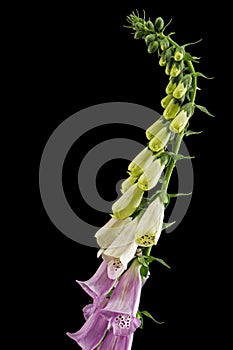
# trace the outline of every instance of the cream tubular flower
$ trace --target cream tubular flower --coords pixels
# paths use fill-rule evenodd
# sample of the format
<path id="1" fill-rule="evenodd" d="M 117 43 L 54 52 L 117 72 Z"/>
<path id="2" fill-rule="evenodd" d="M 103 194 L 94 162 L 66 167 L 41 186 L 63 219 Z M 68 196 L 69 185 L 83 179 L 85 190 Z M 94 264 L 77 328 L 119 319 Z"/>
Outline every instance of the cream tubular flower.
<path id="1" fill-rule="evenodd" d="M 108 261 L 114 258 L 119 259 L 120 263 L 121 262 L 125 269 L 126 269 L 129 262 L 130 261 L 131 261 L 135 254 L 137 249 L 137 245 L 135 241 L 135 236 L 138 219 L 137 221 L 137 218 L 126 224 L 120 233 L 106 250 L 105 249 L 102 255 L 104 259 Z"/>
<path id="2" fill-rule="evenodd" d="M 175 133 L 179 133 L 184 130 L 184 129 L 188 123 L 188 122 L 194 111 L 194 105 L 192 102 L 188 102 L 190 103 L 185 104 L 175 118 L 171 122 L 169 127 L 171 131 Z"/>
<path id="3" fill-rule="evenodd" d="M 107 223 L 96 232 L 95 237 L 100 248 L 104 249 L 108 248 L 115 239 L 120 233 L 124 227 L 128 225 L 132 220 L 132 218 L 127 218 L 123 220 L 119 220 L 113 217 L 107 222 Z"/>
<path id="4" fill-rule="evenodd" d="M 161 176 L 165 165 L 164 164 L 162 165 L 160 159 L 157 159 L 151 163 L 145 170 L 143 174 L 139 177 L 138 182 L 138 187 L 145 191 L 146 191 L 150 190 L 156 186 Z"/>
<path id="5" fill-rule="evenodd" d="M 112 209 L 113 214 L 115 218 L 122 220 L 128 217 L 133 214 L 133 213 L 138 207 L 141 201 L 144 191 L 140 189 L 137 185 L 137 183 L 135 183 L 113 204 Z"/>
<path id="6" fill-rule="evenodd" d="M 167 127 L 165 125 L 163 128 L 159 130 L 159 132 L 155 134 L 155 135 L 150 141 L 148 147 L 154 152 L 158 152 L 164 148 L 167 144 L 170 138 L 171 134 L 171 133 Z"/>
<path id="7" fill-rule="evenodd" d="M 180 109 L 180 105 L 177 99 L 172 98 L 166 107 L 163 113 L 164 118 L 168 120 L 172 119 L 176 116 Z"/>
<path id="8" fill-rule="evenodd" d="M 139 246 L 143 246 L 145 247 L 149 246 L 156 245 L 161 234 L 164 216 L 164 204 L 161 202 L 159 197 L 157 197 L 148 207 L 143 215 L 140 220 L 137 227 L 136 232 L 136 242 Z"/>
<path id="9" fill-rule="evenodd" d="M 138 177 L 130 176 L 124 180 L 121 184 L 121 189 L 120 189 L 122 193 L 124 193 L 137 181 Z"/>
<path id="10" fill-rule="evenodd" d="M 156 122 L 151 125 L 146 131 L 146 136 L 148 140 L 151 140 L 158 131 L 164 126 L 163 122 L 163 118 L 159 118 Z"/>
<path id="11" fill-rule="evenodd" d="M 145 167 L 153 161 L 153 154 L 150 149 L 146 148 L 145 148 L 134 158 L 130 164 L 129 163 L 128 169 L 131 175 L 132 176 L 137 177 L 142 174 L 143 171 Z"/>
<path id="12" fill-rule="evenodd" d="M 180 133 L 186 126 L 189 120 L 189 118 L 187 116 L 187 111 L 183 110 L 181 111 L 180 111 L 178 115 L 173 119 L 169 127 L 172 132 L 176 133 Z"/>

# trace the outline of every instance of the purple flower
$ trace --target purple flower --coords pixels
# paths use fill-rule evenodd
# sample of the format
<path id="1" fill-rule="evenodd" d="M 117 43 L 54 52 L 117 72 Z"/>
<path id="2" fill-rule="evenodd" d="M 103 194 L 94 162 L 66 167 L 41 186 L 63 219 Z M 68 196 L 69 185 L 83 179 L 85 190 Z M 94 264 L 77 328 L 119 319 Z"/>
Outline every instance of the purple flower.
<path id="1" fill-rule="evenodd" d="M 141 292 L 142 282 L 140 271 L 141 265 L 136 258 L 129 268 L 122 276 L 114 291 L 113 292 L 109 302 L 105 310 L 114 312 L 114 311 L 127 313 L 135 316 L 139 305 Z"/>
<path id="2" fill-rule="evenodd" d="M 84 350 L 92 350 L 96 349 L 96 348 L 103 338 L 104 337 L 108 327 L 108 320 L 103 317 L 100 312 L 100 308 L 96 308 L 94 313 L 89 317 L 81 329 L 75 333 L 67 333 L 68 336 L 77 342 L 78 345 Z"/>
<path id="3" fill-rule="evenodd" d="M 142 281 L 140 273 L 140 264 L 136 258 L 129 268 L 121 277 L 118 283 L 114 280 L 109 278 L 107 272 L 108 266 L 107 262 L 103 261 L 99 268 L 92 278 L 85 282 L 77 281 L 82 287 L 93 299 L 93 304 L 86 305 L 83 310 L 86 321 L 82 328 L 75 333 L 66 333 L 70 338 L 74 339 L 83 350 L 116 350 L 130 350 L 132 344 L 134 331 L 139 327 L 141 322 L 136 316 L 140 300 Z M 107 297 L 108 292 L 115 287 L 109 300 Z"/>
<path id="4" fill-rule="evenodd" d="M 141 321 L 135 316 L 138 310 L 140 299 L 142 285 L 142 281 L 140 273 L 140 263 L 135 259 L 128 270 L 124 273 L 112 294 L 109 301 L 103 310 L 101 310 L 101 314 L 104 315 L 109 322 L 110 326 L 110 331 L 102 342 L 100 346 L 99 350 L 130 350 L 132 344 L 134 331 L 140 326 Z"/>
<path id="5" fill-rule="evenodd" d="M 89 295 L 96 301 L 98 301 L 100 297 L 106 296 L 112 288 L 115 283 L 115 280 L 110 278 L 109 277 L 107 273 L 107 268 L 108 264 L 107 263 L 104 259 L 103 261 L 95 273 L 89 280 L 85 281 L 75 281 L 83 288 L 85 292 Z"/>
<path id="6" fill-rule="evenodd" d="M 113 334 L 113 330 L 110 330 L 103 342 L 101 344 L 98 350 L 130 350 L 132 345 L 133 337 L 133 333 L 127 336 L 117 336 Z"/>
<path id="7" fill-rule="evenodd" d="M 115 280 L 109 278 L 107 272 L 107 264 L 104 260 L 96 272 L 89 280 L 85 281 L 77 281 L 87 294 L 91 296 L 93 300 L 93 303 L 88 305 L 83 308 L 83 313 L 86 321 L 82 328 L 78 331 L 74 333 L 67 333 L 68 336 L 73 339 L 85 350 L 90 350 L 95 349 L 104 336 L 108 327 L 109 322 L 100 312 L 102 308 L 106 306 L 107 302 L 106 296 L 115 284 Z"/>

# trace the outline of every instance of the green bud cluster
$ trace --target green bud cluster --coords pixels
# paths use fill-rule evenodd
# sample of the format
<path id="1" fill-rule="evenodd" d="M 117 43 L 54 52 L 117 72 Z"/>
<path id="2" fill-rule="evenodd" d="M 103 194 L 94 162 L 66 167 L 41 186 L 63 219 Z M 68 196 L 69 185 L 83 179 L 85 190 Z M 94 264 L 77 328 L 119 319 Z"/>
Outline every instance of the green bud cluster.
<path id="1" fill-rule="evenodd" d="M 129 28 L 133 29 L 135 39 L 143 39 L 149 54 L 157 54 L 159 66 L 164 67 L 164 71 L 168 78 L 168 82 L 165 88 L 166 95 L 161 99 L 161 105 L 163 109 L 162 116 L 146 129 L 147 147 L 138 154 L 128 166 L 128 177 L 122 182 L 121 187 L 122 196 L 114 204 L 112 208 L 113 216 L 119 219 L 124 219 L 139 212 L 143 208 L 144 192 L 152 189 L 160 182 L 162 182 L 160 198 L 161 202 L 166 204 L 168 199 L 166 192 L 175 160 L 166 149 L 171 142 L 177 155 L 178 150 L 177 145 L 179 145 L 189 125 L 189 121 L 194 112 L 195 107 L 208 114 L 210 114 L 205 107 L 195 104 L 195 100 L 197 87 L 197 76 L 205 77 L 203 74 L 195 72 L 192 61 L 198 62 L 196 57 L 192 57 L 186 50 L 187 44 L 180 46 L 171 38 L 172 33 L 165 35 L 164 31 L 167 27 L 161 17 L 156 18 L 154 22 L 139 17 L 139 14 L 132 13 L 127 19 L 130 24 Z M 167 168 L 163 177 L 161 173 Z"/>
<path id="2" fill-rule="evenodd" d="M 189 123 L 185 120 L 190 118 L 194 111 L 195 103 L 192 104 L 192 113 L 187 113 L 186 119 L 183 117 L 186 112 L 186 107 L 194 90 L 195 81 L 194 72 L 190 67 L 190 63 L 192 57 L 185 49 L 188 44 L 180 46 L 170 38 L 173 33 L 166 35 L 165 36 L 164 31 L 167 26 L 164 25 L 164 20 L 159 16 L 154 22 L 141 18 L 134 13 L 127 17 L 132 29 L 135 30 L 135 38 L 144 39 L 148 53 L 152 54 L 157 53 L 159 61 L 159 65 L 164 68 L 165 73 L 169 78 L 168 84 L 165 88 L 166 95 L 161 99 L 161 105 L 164 110 L 162 114 L 165 122 L 167 121 L 171 123 L 171 127 L 167 126 L 161 131 L 157 131 L 156 134 L 160 132 L 159 139 L 161 138 L 161 142 L 158 142 L 154 134 L 154 139 L 152 142 L 150 128 L 146 131 L 149 142 L 148 147 L 154 152 L 160 151 L 162 146 L 166 147 L 166 141 L 169 142 L 170 137 L 170 133 L 180 133 Z M 173 119 L 177 117 L 176 122 L 173 123 Z M 192 59 L 196 62 L 196 57 Z M 183 120 L 182 128 L 181 125 L 181 121 Z M 155 126 L 151 126 L 152 130 Z"/>

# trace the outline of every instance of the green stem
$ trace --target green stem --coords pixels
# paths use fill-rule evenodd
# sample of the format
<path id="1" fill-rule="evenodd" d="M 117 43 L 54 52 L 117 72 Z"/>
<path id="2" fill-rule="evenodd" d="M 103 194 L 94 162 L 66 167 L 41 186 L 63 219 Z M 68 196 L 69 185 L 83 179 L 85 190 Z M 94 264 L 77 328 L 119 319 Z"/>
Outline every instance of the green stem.
<path id="1" fill-rule="evenodd" d="M 165 193 L 167 192 L 168 187 L 172 173 L 176 163 L 176 160 L 173 158 L 171 158 L 168 164 L 165 175 L 165 180 L 162 186 L 161 190 Z M 174 147 L 174 153 L 177 154 L 178 154 L 180 147 L 184 134 L 184 132 L 182 132 L 178 134 L 176 140 Z"/>
<path id="2" fill-rule="evenodd" d="M 153 246 L 150 246 L 143 249 L 143 251 L 144 255 L 149 256 L 150 256 L 151 251 L 152 247 Z"/>
<path id="3" fill-rule="evenodd" d="M 186 63 L 189 70 L 192 75 L 193 73 L 192 86 L 192 91 L 191 95 L 190 102 L 194 102 L 196 97 L 197 85 L 197 78 L 195 75 L 195 70 L 193 65 L 191 61 L 189 60 L 185 60 Z M 165 175 L 165 180 L 161 189 L 163 191 L 166 193 L 167 191 L 171 176 L 176 163 L 176 159 L 170 159 Z M 178 154 L 182 140 L 184 135 L 184 131 L 183 131 L 177 135 L 175 143 L 173 153 Z M 178 47 L 180 46 L 174 41 L 174 40 L 169 37 L 171 36 L 167 36 L 168 39 L 173 46 Z"/>
<path id="4" fill-rule="evenodd" d="M 171 176 L 176 163 L 176 159 L 171 158 L 168 164 L 167 169 L 165 175 L 165 180 L 162 186 L 161 190 L 165 193 L 166 193 L 168 188 Z M 192 91 L 191 95 L 190 102 L 194 102 L 196 97 L 197 85 L 197 78 L 195 75 L 195 70 L 193 65 L 191 61 L 187 59 L 186 63 L 189 69 L 191 74 L 193 74 L 192 87 Z M 180 147 L 184 134 L 184 129 L 182 132 L 177 135 L 175 143 L 173 153 L 178 154 Z M 177 45 L 170 37 L 169 39 L 173 45 Z"/>
<path id="5" fill-rule="evenodd" d="M 190 102 L 194 102 L 196 97 L 197 85 L 197 77 L 195 75 L 195 70 L 193 65 L 191 61 L 189 60 L 186 61 L 188 67 L 190 71 L 193 75 L 192 84 L 192 89 L 193 87 L 192 92 Z"/>
<path id="6" fill-rule="evenodd" d="M 172 39 L 171 38 L 168 34 L 168 36 L 165 36 L 163 33 L 163 37 L 166 37 L 169 41 L 170 43 L 176 47 L 179 47 L 179 45 Z"/>

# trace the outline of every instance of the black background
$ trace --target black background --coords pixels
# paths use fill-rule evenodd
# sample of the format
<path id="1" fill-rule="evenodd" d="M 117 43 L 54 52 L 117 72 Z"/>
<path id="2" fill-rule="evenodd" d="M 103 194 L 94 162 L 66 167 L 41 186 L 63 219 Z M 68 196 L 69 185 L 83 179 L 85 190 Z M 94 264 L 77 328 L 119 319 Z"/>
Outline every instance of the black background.
<path id="1" fill-rule="evenodd" d="M 25 301 L 23 305 L 29 312 L 23 332 L 23 345 L 33 348 L 39 345 L 44 348 L 78 349 L 77 344 L 64 334 L 68 331 L 77 331 L 83 323 L 82 308 L 90 300 L 74 281 L 88 279 L 95 271 L 99 264 L 96 255 L 96 249 L 80 245 L 59 232 L 47 216 L 40 198 L 38 182 L 38 173 L 40 158 L 47 140 L 58 125 L 68 117 L 84 108 L 100 103 L 116 101 L 138 103 L 161 112 L 160 101 L 164 94 L 167 78 L 153 55 L 149 56 L 142 41 L 133 40 L 130 30 L 123 28 L 126 16 L 136 9 L 144 10 L 152 20 L 161 15 L 167 23 L 173 17 L 170 30 L 176 32 L 174 39 L 181 44 L 203 39 L 200 43 L 191 47 L 189 51 L 195 56 L 202 56 L 198 70 L 209 76 L 214 76 L 213 80 L 198 79 L 200 90 L 197 96 L 197 103 L 205 105 L 216 116 L 215 120 L 198 112 L 192 122 L 192 129 L 205 131 L 200 135 L 190 137 L 186 142 L 191 154 L 196 156 L 193 162 L 195 178 L 194 193 L 187 214 L 178 228 L 170 234 L 162 236 L 158 245 L 154 250 L 154 255 L 162 258 L 172 267 L 171 271 L 154 262 L 151 266 L 151 276 L 142 293 L 141 309 L 147 310 L 159 320 L 165 321 L 165 325 L 158 325 L 146 318 L 144 330 L 138 330 L 135 334 L 133 349 L 141 349 L 142 345 L 158 349 L 202 347 L 210 348 L 214 343 L 223 346 L 225 337 L 223 333 L 225 314 L 224 298 L 227 282 L 222 258 L 226 243 L 219 237 L 225 233 L 219 230 L 225 205 L 221 200 L 219 178 L 222 172 L 219 168 L 218 147 L 221 131 L 224 125 L 220 108 L 220 97 L 223 75 L 220 70 L 218 50 L 220 20 L 227 9 L 214 9 L 207 5 L 204 10 L 197 2 L 188 4 L 148 1 L 110 1 L 106 4 L 92 1 L 87 3 L 71 5 L 65 4 L 41 5 L 30 7 L 24 34 L 27 50 L 26 61 L 31 108 L 34 118 L 30 128 L 37 139 L 32 160 L 35 182 L 35 203 L 33 214 L 29 220 L 27 240 L 27 256 L 23 270 L 26 274 L 26 289 L 22 285 Z M 75 207 L 79 205 L 74 173 L 77 169 L 70 156 L 65 175 L 66 194 Z M 106 188 L 100 184 L 99 189 L 103 197 L 110 195 L 110 200 L 114 199 L 114 178 Z M 109 179 L 119 167 L 118 163 L 105 170 Z M 104 219 L 95 215 L 92 219 L 102 224 Z M 145 142 L 140 135 L 134 136 Z"/>

